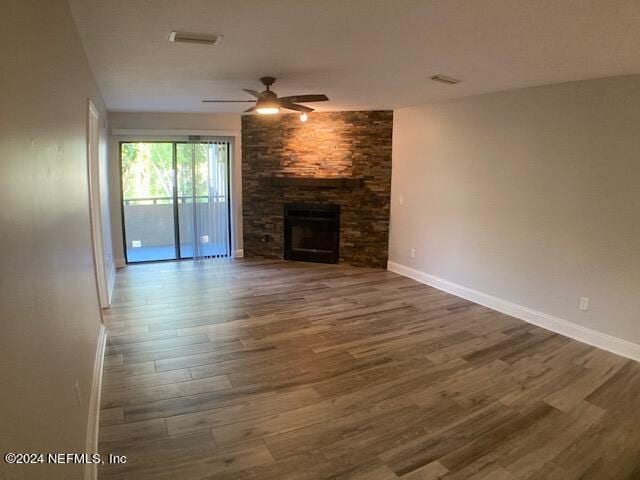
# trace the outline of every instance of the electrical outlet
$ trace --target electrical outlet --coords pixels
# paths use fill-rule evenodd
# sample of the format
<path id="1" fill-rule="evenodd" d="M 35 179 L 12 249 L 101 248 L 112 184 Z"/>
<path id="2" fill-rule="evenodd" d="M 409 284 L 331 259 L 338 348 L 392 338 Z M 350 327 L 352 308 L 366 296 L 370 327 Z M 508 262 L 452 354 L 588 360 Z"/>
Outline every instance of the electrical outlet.
<path id="1" fill-rule="evenodd" d="M 415 258 L 416 254 L 416 249 L 414 248 L 412 248 L 410 252 L 411 258 Z"/>
<path id="2" fill-rule="evenodd" d="M 399 205 L 403 205 L 404 203 L 404 197 L 405 196 L 401 195 L 399 197 Z"/>
<path id="3" fill-rule="evenodd" d="M 583 311 L 587 311 L 589 307 L 589 298 L 587 297 L 580 297 L 579 302 L 579 309 Z"/>
<path id="4" fill-rule="evenodd" d="M 80 387 L 79 380 L 76 379 L 74 384 L 74 388 L 76 396 L 78 403 L 79 406 L 82 405 L 82 397 Z"/>

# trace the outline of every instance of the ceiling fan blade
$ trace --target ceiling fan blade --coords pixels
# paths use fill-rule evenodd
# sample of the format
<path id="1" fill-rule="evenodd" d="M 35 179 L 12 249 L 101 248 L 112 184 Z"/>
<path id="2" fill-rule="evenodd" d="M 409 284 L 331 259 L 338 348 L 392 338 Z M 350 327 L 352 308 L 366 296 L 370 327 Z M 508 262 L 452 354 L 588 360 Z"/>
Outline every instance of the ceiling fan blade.
<path id="1" fill-rule="evenodd" d="M 259 98 L 261 97 L 261 93 L 254 90 L 248 89 L 244 89 L 242 90 L 257 98 Z"/>
<path id="2" fill-rule="evenodd" d="M 285 97 L 280 97 L 279 100 L 283 100 L 285 101 L 306 103 L 311 102 L 327 101 L 329 100 L 327 96 L 323 94 L 306 94 L 304 95 L 297 95 Z"/>
<path id="3" fill-rule="evenodd" d="M 252 112 L 257 108 L 254 106 L 252 107 L 251 107 L 245 110 L 243 113 L 248 113 Z"/>
<path id="4" fill-rule="evenodd" d="M 307 113 L 314 111 L 314 109 L 306 106 L 296 104 L 290 101 L 282 101 L 282 99 L 279 99 L 278 101 L 281 107 L 286 109 L 291 110 Z"/>
<path id="5" fill-rule="evenodd" d="M 249 102 L 252 103 L 256 101 L 254 100 L 213 100 L 205 99 L 201 101 L 203 102 L 201 103 L 245 103 Z"/>

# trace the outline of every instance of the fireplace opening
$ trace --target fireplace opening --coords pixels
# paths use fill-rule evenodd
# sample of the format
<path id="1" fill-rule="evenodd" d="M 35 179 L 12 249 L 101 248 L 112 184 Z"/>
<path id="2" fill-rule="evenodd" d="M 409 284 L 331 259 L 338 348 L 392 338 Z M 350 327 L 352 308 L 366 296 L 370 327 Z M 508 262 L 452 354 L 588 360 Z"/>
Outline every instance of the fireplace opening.
<path id="1" fill-rule="evenodd" d="M 284 204 L 284 258 L 288 260 L 294 260 L 325 263 L 338 263 L 339 253 L 340 206 L 333 204 Z"/>

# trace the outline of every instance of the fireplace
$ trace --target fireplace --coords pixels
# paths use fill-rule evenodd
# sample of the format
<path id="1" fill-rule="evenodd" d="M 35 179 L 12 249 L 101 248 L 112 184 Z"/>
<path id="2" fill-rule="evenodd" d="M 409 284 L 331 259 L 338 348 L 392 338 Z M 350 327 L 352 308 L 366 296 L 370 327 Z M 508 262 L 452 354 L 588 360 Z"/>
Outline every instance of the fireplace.
<path id="1" fill-rule="evenodd" d="M 340 209 L 340 205 L 330 204 L 284 204 L 284 258 L 288 260 L 294 260 L 325 263 L 338 263 L 339 255 Z"/>

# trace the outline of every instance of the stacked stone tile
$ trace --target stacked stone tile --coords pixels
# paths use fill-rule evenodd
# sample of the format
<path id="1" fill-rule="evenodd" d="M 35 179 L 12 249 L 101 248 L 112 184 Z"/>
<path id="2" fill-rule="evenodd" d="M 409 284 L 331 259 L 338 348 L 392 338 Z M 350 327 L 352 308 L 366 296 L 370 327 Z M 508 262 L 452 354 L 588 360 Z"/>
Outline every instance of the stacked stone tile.
<path id="1" fill-rule="evenodd" d="M 242 118 L 242 173 L 244 252 L 247 257 L 283 258 L 283 203 L 332 203 L 341 205 L 340 262 L 358 266 L 386 268 L 388 249 L 393 115 L 392 111 L 314 112 L 304 124 L 296 114 L 283 114 L 272 116 L 249 115 Z M 275 186 L 270 182 L 273 176 L 302 177 L 355 177 L 364 179 L 363 186 L 335 188 L 291 185 Z"/>

